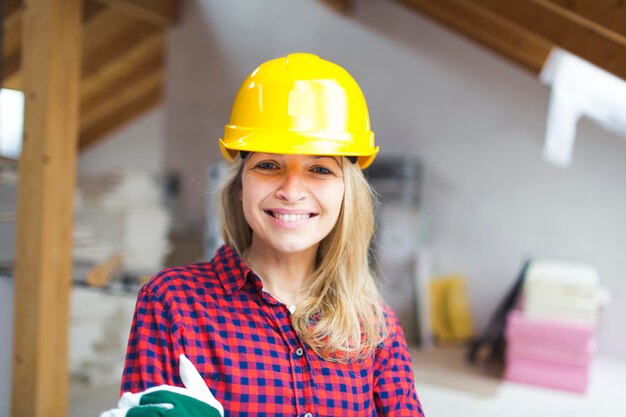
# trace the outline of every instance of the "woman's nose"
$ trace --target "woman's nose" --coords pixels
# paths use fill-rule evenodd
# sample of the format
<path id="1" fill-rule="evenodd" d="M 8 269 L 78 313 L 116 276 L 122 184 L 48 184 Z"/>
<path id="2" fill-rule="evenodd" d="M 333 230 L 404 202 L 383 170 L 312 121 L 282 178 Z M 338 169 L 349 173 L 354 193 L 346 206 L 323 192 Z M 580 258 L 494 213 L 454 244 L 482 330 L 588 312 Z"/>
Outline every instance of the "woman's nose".
<path id="1" fill-rule="evenodd" d="M 289 201 L 297 201 L 303 199 L 306 193 L 305 185 L 303 179 L 299 173 L 289 170 L 287 170 L 282 177 L 276 194 L 280 198 Z"/>

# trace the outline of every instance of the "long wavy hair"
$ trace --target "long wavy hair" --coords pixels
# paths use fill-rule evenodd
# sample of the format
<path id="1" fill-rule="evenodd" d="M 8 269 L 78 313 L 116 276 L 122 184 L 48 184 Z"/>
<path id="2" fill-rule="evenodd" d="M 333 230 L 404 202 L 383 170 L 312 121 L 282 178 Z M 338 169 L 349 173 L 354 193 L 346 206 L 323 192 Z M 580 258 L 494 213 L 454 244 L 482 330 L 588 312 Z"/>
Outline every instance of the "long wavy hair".
<path id="1" fill-rule="evenodd" d="M 306 282 L 305 299 L 298 307 L 292 316 L 292 324 L 303 341 L 321 357 L 327 360 L 345 363 L 363 359 L 371 355 L 387 335 L 383 310 L 383 302 L 374 276 L 369 266 L 369 250 L 375 229 L 374 206 L 376 200 L 373 192 L 359 167 L 344 158 L 342 165 L 344 184 L 344 196 L 338 220 L 333 229 L 319 244 L 314 272 Z M 241 254 L 251 245 L 252 231 L 245 219 L 241 201 L 243 160 L 238 156 L 219 191 L 219 211 L 222 235 L 226 243 Z"/>

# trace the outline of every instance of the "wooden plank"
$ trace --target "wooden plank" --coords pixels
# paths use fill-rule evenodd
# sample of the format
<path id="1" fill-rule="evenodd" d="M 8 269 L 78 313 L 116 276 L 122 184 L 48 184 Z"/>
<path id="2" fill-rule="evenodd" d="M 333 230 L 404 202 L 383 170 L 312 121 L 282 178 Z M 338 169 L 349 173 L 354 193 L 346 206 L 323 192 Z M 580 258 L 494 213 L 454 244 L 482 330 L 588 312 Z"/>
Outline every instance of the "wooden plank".
<path id="1" fill-rule="evenodd" d="M 87 25 L 92 19 L 96 18 L 99 14 L 104 12 L 106 10 L 106 6 L 102 4 L 98 3 L 94 0 L 85 0 L 83 6 L 83 17 L 82 19 L 83 25 Z"/>
<path id="2" fill-rule="evenodd" d="M 5 80 L 15 77 L 17 71 L 19 71 L 20 59 L 19 47 L 21 27 L 21 0 L 8 0 L 6 4 L 2 4 L 3 17 L 0 29 L 2 32 L 0 39 L 0 45 L 2 49 L 0 52 L 0 59 L 2 59 L 2 85 L 6 87 Z"/>
<path id="3" fill-rule="evenodd" d="M 5 79 L 9 79 L 15 77 L 20 70 L 21 64 L 21 50 L 17 50 L 17 51 L 7 58 L 5 60 L 2 65 L 2 85 L 5 86 Z"/>
<path id="4" fill-rule="evenodd" d="M 552 47 L 551 43 L 546 41 L 521 27 L 512 24 L 498 15 L 484 8 L 477 6 L 467 0 L 397 0 L 465 35 L 509 59 L 536 73 L 540 71 Z"/>
<path id="5" fill-rule="evenodd" d="M 125 103 L 117 108 L 109 114 L 92 125 L 87 127 L 80 132 L 80 151 L 96 143 L 107 135 L 123 127 L 132 121 L 137 117 L 145 113 L 159 105 L 162 99 L 162 85 L 156 85 L 147 91 Z"/>
<path id="6" fill-rule="evenodd" d="M 19 13 L 21 8 L 23 4 L 23 0 L 3 0 L 3 14 L 5 19 L 10 18 L 15 14 Z"/>
<path id="7" fill-rule="evenodd" d="M 91 108 L 97 107 L 101 103 L 106 101 L 113 97 L 119 92 L 133 89 L 137 85 L 143 80 L 141 79 L 148 78 L 156 72 L 162 73 L 164 64 L 164 53 L 161 49 L 157 49 L 150 55 L 131 66 L 124 67 L 120 66 L 120 70 L 111 72 L 110 76 L 106 77 L 99 77 L 98 82 L 86 89 L 83 81 L 83 88 L 81 92 L 81 115 L 89 114 Z"/>
<path id="8" fill-rule="evenodd" d="M 159 50 L 141 62 L 137 63 L 131 67 L 124 68 L 124 71 L 111 72 L 110 77 L 101 79 L 88 89 L 84 88 L 81 95 L 81 116 L 88 116 L 92 111 L 92 109 L 99 107 L 102 103 L 116 97 L 118 93 L 127 91 L 135 88 L 142 83 L 143 79 L 151 77 L 156 73 L 162 74 L 164 65 L 164 59 L 163 52 Z"/>
<path id="9" fill-rule="evenodd" d="M 119 107 L 130 101 L 135 97 L 153 88 L 154 86 L 163 84 L 163 72 L 161 66 L 158 65 L 152 68 L 141 69 L 126 76 L 113 86 L 103 86 L 101 93 L 81 104 L 81 117 L 80 124 L 82 130 L 94 124 L 116 110 Z"/>
<path id="10" fill-rule="evenodd" d="M 354 0 L 320 0 L 335 10 L 343 14 L 347 14 L 352 11 L 353 11 L 354 7 Z"/>
<path id="11" fill-rule="evenodd" d="M 177 15 L 177 0 L 135 0 L 131 1 L 125 0 L 95 0 L 101 3 L 124 12 L 139 19 L 152 24 L 157 27 L 163 28 L 167 28 L 175 22 Z"/>
<path id="12" fill-rule="evenodd" d="M 121 38 L 116 40 L 93 56 L 91 60 L 83 63 L 82 73 L 83 85 L 88 84 L 113 68 L 121 65 L 125 65 L 136 56 L 147 54 L 154 50 L 162 48 L 164 36 L 162 30 L 151 30 L 145 33 L 142 29 L 132 33 L 124 34 Z"/>
<path id="13" fill-rule="evenodd" d="M 543 0 L 539 2 L 544 7 L 556 6 L 561 9 L 561 13 L 565 14 L 570 13 L 594 23 L 607 30 L 609 30 L 622 37 L 626 38 L 626 2 L 622 0 L 580 0 L 576 1 L 570 0 Z"/>
<path id="14" fill-rule="evenodd" d="M 626 80 L 626 39 L 616 33 L 577 15 L 563 13 L 563 9 L 560 9 L 552 3 L 542 0 L 521 0 L 513 1 L 491 0 L 468 0 L 476 5 L 497 14 L 508 21 L 542 37 L 546 40 Z"/>
<path id="15" fill-rule="evenodd" d="M 72 263 L 73 195 L 75 187 L 80 59 L 80 44 L 81 0 L 29 0 L 23 12 L 22 40 L 25 107 L 24 141 L 19 167 L 14 338 L 11 416 L 16 417 L 63 417 L 67 415 L 68 387 L 68 345 L 69 299 Z"/>

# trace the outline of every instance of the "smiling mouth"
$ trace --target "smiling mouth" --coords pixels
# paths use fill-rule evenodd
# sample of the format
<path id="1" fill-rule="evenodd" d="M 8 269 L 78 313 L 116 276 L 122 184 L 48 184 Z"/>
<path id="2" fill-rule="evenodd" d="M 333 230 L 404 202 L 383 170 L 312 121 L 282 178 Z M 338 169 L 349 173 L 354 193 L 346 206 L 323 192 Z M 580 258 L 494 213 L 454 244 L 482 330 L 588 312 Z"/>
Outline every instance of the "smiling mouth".
<path id="1" fill-rule="evenodd" d="M 265 213 L 277 219 L 287 222 L 294 222 L 307 219 L 315 216 L 318 214 L 312 213 L 295 214 L 279 213 L 269 210 L 264 210 Z"/>

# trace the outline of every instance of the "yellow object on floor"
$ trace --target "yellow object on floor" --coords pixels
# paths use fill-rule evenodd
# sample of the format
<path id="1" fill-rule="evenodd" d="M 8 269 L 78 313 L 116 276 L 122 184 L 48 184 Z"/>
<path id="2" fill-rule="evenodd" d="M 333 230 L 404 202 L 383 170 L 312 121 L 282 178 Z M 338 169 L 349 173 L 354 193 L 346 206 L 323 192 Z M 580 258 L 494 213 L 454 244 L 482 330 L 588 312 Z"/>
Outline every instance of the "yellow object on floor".
<path id="1" fill-rule="evenodd" d="M 445 276 L 437 278 L 431 281 L 430 289 L 431 305 L 431 316 L 433 333 L 436 340 L 442 343 L 450 343 L 465 342 L 474 337 L 474 330 L 469 303 L 465 288 L 466 277 L 454 275 L 456 276 Z"/>

